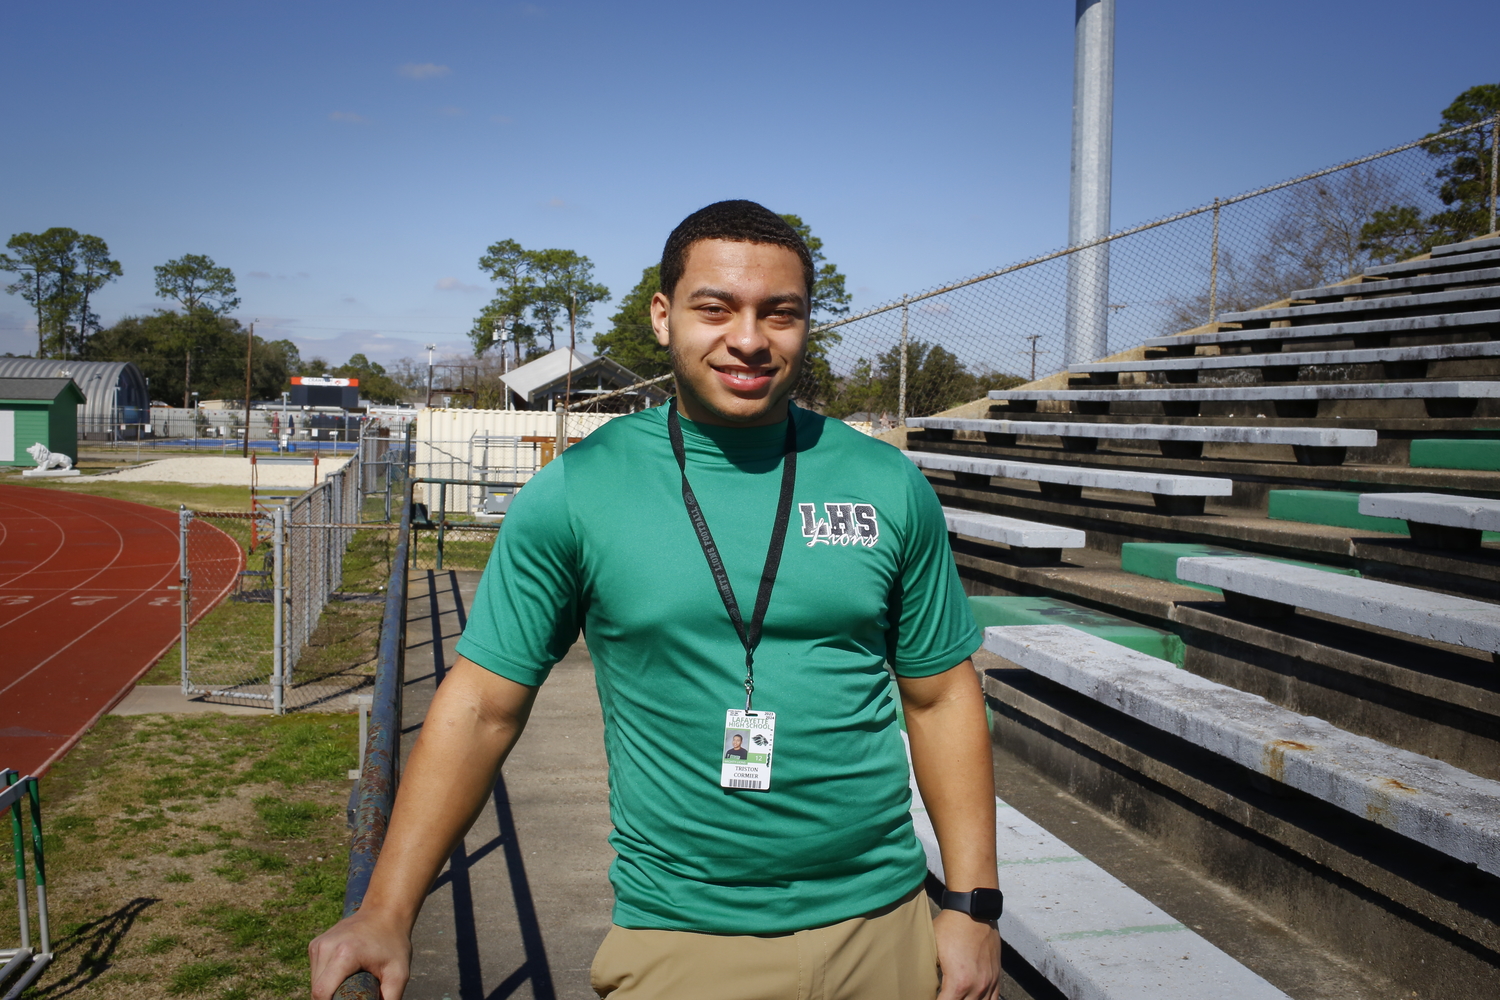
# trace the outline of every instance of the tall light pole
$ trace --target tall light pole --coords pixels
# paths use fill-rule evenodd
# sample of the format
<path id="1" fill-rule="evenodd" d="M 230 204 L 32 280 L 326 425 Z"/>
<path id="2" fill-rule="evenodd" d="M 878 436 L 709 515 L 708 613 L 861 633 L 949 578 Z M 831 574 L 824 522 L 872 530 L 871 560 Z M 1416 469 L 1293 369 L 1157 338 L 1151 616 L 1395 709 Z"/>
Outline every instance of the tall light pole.
<path id="1" fill-rule="evenodd" d="M 1110 229 L 1110 192 L 1112 148 L 1113 66 L 1115 0 L 1075 0 L 1075 62 L 1069 226 L 1068 240 L 1070 247 L 1106 236 Z M 1107 244 L 1068 255 L 1065 343 L 1065 363 L 1091 362 L 1107 354 L 1109 275 L 1109 248 Z"/>

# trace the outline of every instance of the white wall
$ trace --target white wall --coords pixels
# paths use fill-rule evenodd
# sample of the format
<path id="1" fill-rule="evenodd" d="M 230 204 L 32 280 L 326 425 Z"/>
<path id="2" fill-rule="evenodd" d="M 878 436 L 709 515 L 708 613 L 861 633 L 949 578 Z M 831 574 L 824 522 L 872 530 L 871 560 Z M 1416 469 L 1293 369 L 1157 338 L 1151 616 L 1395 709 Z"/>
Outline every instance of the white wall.
<path id="1" fill-rule="evenodd" d="M 522 443 L 512 448 L 497 446 L 486 448 L 475 442 L 482 435 L 505 437 L 534 437 L 555 440 L 558 430 L 557 412 L 429 408 L 419 411 L 415 430 L 413 476 L 420 478 L 477 479 L 526 481 L 537 468 L 541 449 L 537 443 Z M 620 414 L 588 414 L 567 414 L 567 436 L 584 437 Z M 450 513 L 469 511 L 480 499 L 479 489 L 449 488 L 446 506 Z M 425 491 L 435 503 L 438 490 L 429 486 Z"/>

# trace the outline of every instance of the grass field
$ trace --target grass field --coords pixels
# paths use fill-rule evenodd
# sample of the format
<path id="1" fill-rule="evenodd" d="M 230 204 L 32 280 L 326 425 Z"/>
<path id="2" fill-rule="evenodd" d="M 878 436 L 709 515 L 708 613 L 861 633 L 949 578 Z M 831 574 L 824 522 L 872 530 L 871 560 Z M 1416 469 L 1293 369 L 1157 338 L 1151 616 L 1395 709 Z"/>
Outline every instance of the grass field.
<path id="1" fill-rule="evenodd" d="M 274 717 L 207 715 L 107 717 L 42 780 L 50 900 L 56 960 L 26 997 L 83 996 L 105 998 L 209 997 L 224 1000 L 307 995 L 307 942 L 339 918 L 348 856 L 344 810 L 350 786 L 343 773 L 356 764 L 357 721 L 350 715 L 303 714 Z M 15 908 L 0 906 L 0 941 L 17 941 Z"/>

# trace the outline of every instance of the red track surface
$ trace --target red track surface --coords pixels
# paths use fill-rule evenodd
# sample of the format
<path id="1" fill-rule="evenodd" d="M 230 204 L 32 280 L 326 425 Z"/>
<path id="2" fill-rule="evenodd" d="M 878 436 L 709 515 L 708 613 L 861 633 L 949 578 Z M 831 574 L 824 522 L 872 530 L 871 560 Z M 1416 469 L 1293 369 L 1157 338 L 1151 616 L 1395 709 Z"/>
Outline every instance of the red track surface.
<path id="1" fill-rule="evenodd" d="M 0 765 L 39 775 L 58 759 L 178 640 L 181 617 L 178 590 L 178 519 L 174 512 L 127 502 L 37 487 L 0 486 Z M 199 616 L 228 594 L 245 562 L 239 544 L 215 528 L 194 540 L 191 563 L 197 594 L 212 597 L 200 604 Z"/>

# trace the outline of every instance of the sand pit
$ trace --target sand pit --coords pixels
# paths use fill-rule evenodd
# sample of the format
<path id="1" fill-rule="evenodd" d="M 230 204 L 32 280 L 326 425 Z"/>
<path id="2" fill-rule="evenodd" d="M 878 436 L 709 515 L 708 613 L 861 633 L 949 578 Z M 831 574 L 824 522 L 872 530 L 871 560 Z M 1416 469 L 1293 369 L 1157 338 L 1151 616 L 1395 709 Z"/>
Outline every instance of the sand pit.
<path id="1" fill-rule="evenodd" d="M 64 481 L 73 484 L 103 481 L 142 482 L 166 482 L 200 485 L 225 485 L 250 487 L 251 465 L 249 458 L 221 456 L 167 458 L 95 476 L 86 476 Z M 257 463 L 259 487 L 308 489 L 314 485 L 313 463 L 309 458 L 288 461 L 260 459 Z M 319 481 L 348 463 L 351 456 L 321 457 L 317 468 Z"/>

